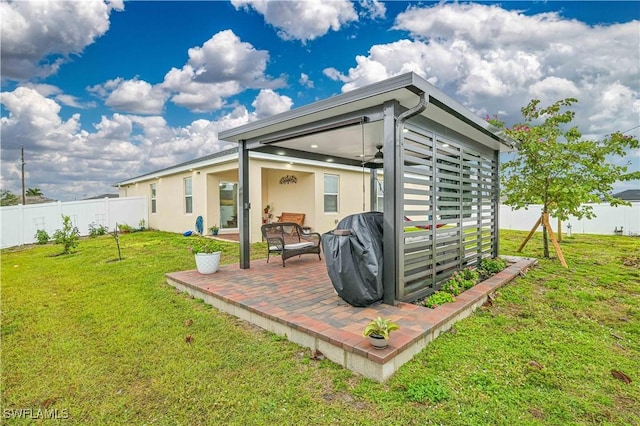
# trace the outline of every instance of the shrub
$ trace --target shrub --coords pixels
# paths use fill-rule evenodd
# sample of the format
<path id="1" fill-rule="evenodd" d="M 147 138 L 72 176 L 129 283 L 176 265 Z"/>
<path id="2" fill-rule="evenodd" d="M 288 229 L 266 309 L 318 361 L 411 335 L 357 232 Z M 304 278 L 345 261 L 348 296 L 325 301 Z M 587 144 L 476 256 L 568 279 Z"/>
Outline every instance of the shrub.
<path id="1" fill-rule="evenodd" d="M 63 250 L 62 254 L 67 254 L 71 252 L 71 250 L 76 248 L 79 240 L 79 230 L 75 227 L 73 225 L 69 216 L 62 215 L 63 223 L 63 228 L 56 230 L 53 236 L 56 243 L 63 245 Z"/>
<path id="2" fill-rule="evenodd" d="M 47 244 L 50 239 L 51 239 L 48 233 L 44 230 L 40 229 L 36 231 L 35 238 L 37 240 L 37 244 Z"/>
<path id="3" fill-rule="evenodd" d="M 455 297 L 451 294 L 443 291 L 437 291 L 426 299 L 424 302 L 424 306 L 432 309 L 444 304 L 455 301 Z"/>
<path id="4" fill-rule="evenodd" d="M 133 231 L 133 227 L 127 224 L 122 223 L 124 224 L 118 224 L 118 229 L 120 233 L 130 233 Z"/>
<path id="5" fill-rule="evenodd" d="M 106 235 L 108 232 L 108 227 L 98 224 L 93 223 L 89 224 L 89 236 L 90 238 L 94 238 L 98 236 Z"/>
<path id="6" fill-rule="evenodd" d="M 506 268 L 506 261 L 500 258 L 484 258 L 480 263 L 479 269 L 486 272 L 486 275 L 493 275 L 500 272 Z"/>
<path id="7" fill-rule="evenodd" d="M 452 278 L 448 280 L 441 286 L 441 291 L 442 291 L 446 292 L 455 296 L 459 295 L 463 290 L 461 290 L 459 283 L 456 279 Z"/>
<path id="8" fill-rule="evenodd" d="M 447 292 L 456 296 L 462 292 L 469 289 L 478 283 L 481 275 L 474 269 L 466 268 L 462 270 L 455 272 L 450 279 L 441 286 L 441 290 Z"/>

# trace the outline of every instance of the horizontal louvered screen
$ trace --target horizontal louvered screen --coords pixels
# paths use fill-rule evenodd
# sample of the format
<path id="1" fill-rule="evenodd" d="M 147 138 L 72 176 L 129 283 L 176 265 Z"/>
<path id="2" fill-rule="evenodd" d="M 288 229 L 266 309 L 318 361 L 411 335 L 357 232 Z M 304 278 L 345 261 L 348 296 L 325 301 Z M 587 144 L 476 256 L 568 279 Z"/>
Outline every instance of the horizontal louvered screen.
<path id="1" fill-rule="evenodd" d="M 476 265 L 481 258 L 492 256 L 496 215 L 494 204 L 497 188 L 497 163 L 492 153 L 483 153 L 456 141 L 444 138 L 407 123 L 403 136 L 402 163 L 404 167 L 400 196 L 404 221 L 403 239 L 400 245 L 402 256 L 400 264 L 400 278 L 398 296 L 401 300 L 412 300 L 426 296 L 438 290 L 440 285 L 456 271 L 468 266 Z"/>

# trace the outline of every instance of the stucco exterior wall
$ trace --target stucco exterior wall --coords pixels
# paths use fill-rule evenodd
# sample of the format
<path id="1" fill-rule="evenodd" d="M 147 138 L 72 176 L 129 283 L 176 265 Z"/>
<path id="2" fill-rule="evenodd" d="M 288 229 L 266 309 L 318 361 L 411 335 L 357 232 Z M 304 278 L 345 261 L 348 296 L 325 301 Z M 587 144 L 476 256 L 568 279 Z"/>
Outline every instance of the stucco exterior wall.
<path id="1" fill-rule="evenodd" d="M 312 164 L 299 164 L 260 158 L 251 158 L 249 174 L 250 178 L 250 242 L 257 242 L 261 240 L 260 228 L 263 218 L 263 209 L 268 203 L 273 206 L 274 222 L 282 212 L 305 213 L 305 225 L 311 227 L 313 231 L 323 233 L 334 229 L 338 221 L 346 216 L 363 211 L 363 198 L 365 202 L 365 209 L 369 211 L 369 172 L 365 170 L 363 195 L 363 178 L 362 171 L 340 167 L 323 167 Z M 156 183 L 156 213 L 149 213 L 149 227 L 165 231 L 180 233 L 189 230 L 195 231 L 195 221 L 198 216 L 203 216 L 205 232 L 212 225 L 220 225 L 220 199 L 219 186 L 220 182 L 238 182 L 238 171 L 237 160 L 183 172 L 165 175 L 161 177 L 143 180 L 120 188 L 120 197 L 142 196 L 147 197 L 151 206 L 151 184 Z M 339 186 L 338 213 L 324 213 L 324 177 L 325 173 L 339 175 Z M 193 213 L 185 213 L 184 182 L 185 177 L 192 177 L 193 199 Z M 295 176 L 297 183 L 281 184 L 280 179 L 287 176 Z M 232 229 L 220 232 L 234 232 Z"/>

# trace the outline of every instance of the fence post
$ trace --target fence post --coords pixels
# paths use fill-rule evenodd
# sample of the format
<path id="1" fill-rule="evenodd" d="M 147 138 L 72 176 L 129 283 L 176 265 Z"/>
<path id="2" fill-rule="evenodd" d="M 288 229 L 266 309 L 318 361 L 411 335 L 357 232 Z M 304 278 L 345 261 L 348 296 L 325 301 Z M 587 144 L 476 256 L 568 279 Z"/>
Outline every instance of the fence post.
<path id="1" fill-rule="evenodd" d="M 110 226 L 110 222 L 109 207 L 110 209 L 109 202 L 109 197 L 105 197 L 104 199 L 105 209 L 105 222 L 103 225 L 108 227 Z"/>
<path id="2" fill-rule="evenodd" d="M 25 228 L 24 211 L 24 207 L 23 203 L 18 205 L 19 211 L 19 245 L 24 245 L 25 243 Z"/>

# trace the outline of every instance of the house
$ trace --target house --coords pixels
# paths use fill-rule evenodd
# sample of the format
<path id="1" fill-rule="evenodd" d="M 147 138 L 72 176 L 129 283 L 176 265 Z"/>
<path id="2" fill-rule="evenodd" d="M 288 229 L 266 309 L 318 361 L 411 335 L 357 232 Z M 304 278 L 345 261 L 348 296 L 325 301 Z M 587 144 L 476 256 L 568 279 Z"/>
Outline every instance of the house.
<path id="1" fill-rule="evenodd" d="M 640 189 L 633 189 L 631 190 L 626 190 L 612 195 L 615 197 L 630 202 L 640 201 Z"/>
<path id="2" fill-rule="evenodd" d="M 369 210 L 369 173 L 357 159 L 348 164 L 330 163 L 323 161 L 290 157 L 281 152 L 267 153 L 251 152 L 250 159 L 251 174 L 257 178 L 255 187 L 259 189 L 252 200 L 255 214 L 254 231 L 250 233 L 250 242 L 261 241 L 260 226 L 263 221 L 274 221 L 284 212 L 305 214 L 304 225 L 318 232 L 326 232 L 335 228 L 337 222 L 346 215 Z M 122 197 L 144 196 L 149 198 L 149 224 L 151 228 L 180 233 L 195 229 L 196 218 L 202 215 L 205 229 L 215 225 L 219 226 L 221 234 L 238 232 L 238 149 L 234 148 L 117 183 Z M 336 184 L 325 193 L 325 181 Z M 267 205 L 271 206 L 270 217 L 263 212 Z M 367 180 L 363 199 L 363 177 Z"/>
<path id="3" fill-rule="evenodd" d="M 175 231 L 191 230 L 196 217 L 201 214 L 209 227 L 213 222 L 240 234 L 240 268 L 250 268 L 250 242 L 259 240 L 266 205 L 274 206 L 276 216 L 280 212 L 305 213 L 305 224 L 322 233 L 331 230 L 342 217 L 356 212 L 378 210 L 384 212 L 384 302 L 390 304 L 417 299 L 436 291 L 440 284 L 456 271 L 498 254 L 499 153 L 514 149 L 517 144 L 494 127 L 414 73 L 408 73 L 273 116 L 221 132 L 218 139 L 238 143 L 238 148 L 119 183 L 121 196 L 147 195 L 151 206 L 150 227 Z"/>

